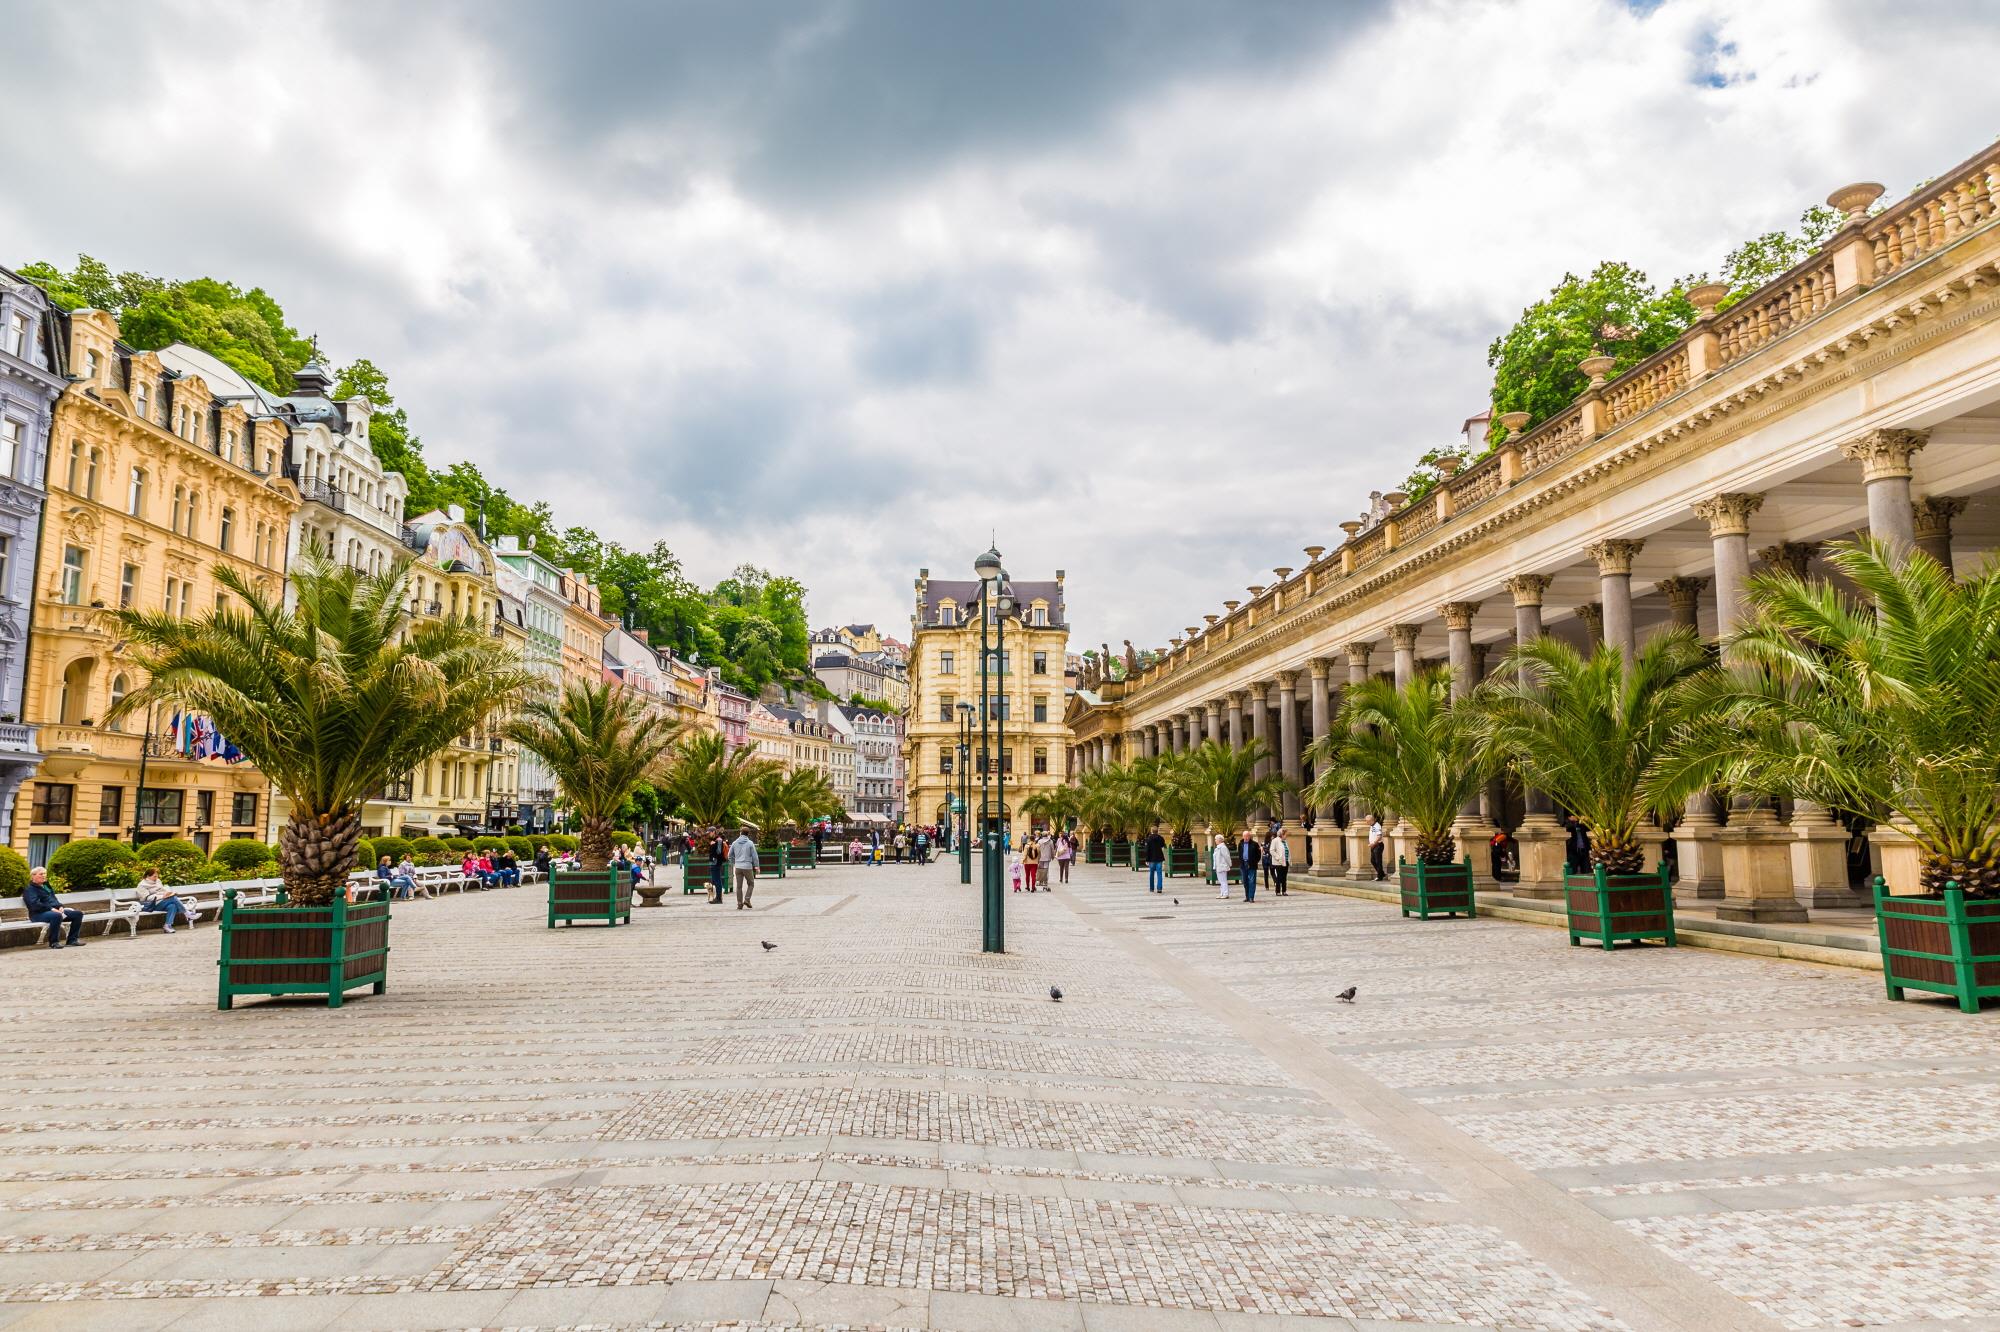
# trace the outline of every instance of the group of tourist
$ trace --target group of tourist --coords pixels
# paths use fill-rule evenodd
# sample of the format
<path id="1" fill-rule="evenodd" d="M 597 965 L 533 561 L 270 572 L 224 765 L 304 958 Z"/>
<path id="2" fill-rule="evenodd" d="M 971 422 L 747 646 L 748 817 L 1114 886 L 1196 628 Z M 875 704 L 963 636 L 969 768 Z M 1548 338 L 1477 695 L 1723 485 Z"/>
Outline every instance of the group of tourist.
<path id="1" fill-rule="evenodd" d="M 1055 883 L 1067 883 L 1079 847 L 1074 833 L 1043 830 L 1028 835 L 1022 847 L 1009 847 L 1007 855 L 1007 873 L 1014 892 L 1052 890 Z"/>
<path id="2" fill-rule="evenodd" d="M 1230 846 L 1221 834 L 1214 835 L 1210 855 L 1210 865 L 1219 886 L 1219 897 L 1224 901 L 1230 899 L 1230 874 L 1233 869 L 1239 872 L 1246 902 L 1255 902 L 1260 877 L 1276 896 L 1286 895 L 1291 856 L 1288 840 L 1282 824 L 1273 824 L 1269 834 L 1260 840 L 1250 829 L 1244 831 L 1232 854 Z"/>

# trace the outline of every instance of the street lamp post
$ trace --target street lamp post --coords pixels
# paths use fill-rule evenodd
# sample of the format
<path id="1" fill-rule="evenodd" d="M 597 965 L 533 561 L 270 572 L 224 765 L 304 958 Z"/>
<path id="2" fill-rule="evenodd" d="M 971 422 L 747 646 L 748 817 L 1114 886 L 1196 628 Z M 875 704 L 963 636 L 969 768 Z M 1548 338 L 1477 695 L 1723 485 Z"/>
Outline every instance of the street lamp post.
<path id="1" fill-rule="evenodd" d="M 959 739 L 957 748 L 959 788 L 958 835 L 958 854 L 960 865 L 960 880 L 962 884 L 970 884 L 970 767 L 970 736 L 973 710 L 970 704 L 962 702 L 957 705 L 959 728 Z"/>
<path id="2" fill-rule="evenodd" d="M 995 771 L 997 761 L 988 737 L 1000 719 L 995 716 L 990 686 L 994 648 L 988 644 L 988 615 L 1004 645 L 1004 618 L 1011 605 L 1011 594 L 997 549 L 990 549 L 976 559 L 974 569 L 980 581 L 979 606 L 981 634 L 981 665 L 980 742 L 985 761 L 982 772 L 982 818 L 983 952 L 1004 952 L 1003 859 L 999 843 L 1000 832 L 991 813 L 996 807 L 989 799 L 989 790 L 995 792 L 1004 810 L 1004 776 Z M 1004 724 L 997 727 L 999 739 L 1004 743 Z"/>

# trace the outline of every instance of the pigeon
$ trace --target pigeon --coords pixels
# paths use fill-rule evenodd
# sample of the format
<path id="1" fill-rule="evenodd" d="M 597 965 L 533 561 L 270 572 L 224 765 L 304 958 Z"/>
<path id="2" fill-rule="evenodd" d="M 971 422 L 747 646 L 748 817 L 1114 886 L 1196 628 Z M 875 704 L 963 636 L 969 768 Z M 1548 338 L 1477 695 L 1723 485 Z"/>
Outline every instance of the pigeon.
<path id="1" fill-rule="evenodd" d="M 1358 987 L 1351 986 L 1335 996 L 1339 1001 L 1351 1003 L 1354 1001 L 1358 992 Z"/>
<path id="2" fill-rule="evenodd" d="M 1176 896 L 1173 900 L 1173 905 L 1180 905 L 1179 900 Z"/>
<path id="3" fill-rule="evenodd" d="M 760 941 L 762 948 L 766 951 L 774 950 L 779 946 L 768 941 Z"/>
<path id="4" fill-rule="evenodd" d="M 1063 999 L 1063 992 L 1059 987 L 1051 985 L 1049 993 L 1052 1001 L 1059 1002 Z"/>

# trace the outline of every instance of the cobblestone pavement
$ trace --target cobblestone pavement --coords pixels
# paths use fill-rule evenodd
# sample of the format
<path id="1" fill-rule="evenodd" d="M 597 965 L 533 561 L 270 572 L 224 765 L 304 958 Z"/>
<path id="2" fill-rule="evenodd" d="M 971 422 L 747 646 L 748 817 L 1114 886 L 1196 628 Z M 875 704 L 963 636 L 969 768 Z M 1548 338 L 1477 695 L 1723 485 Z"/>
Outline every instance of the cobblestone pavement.
<path id="1" fill-rule="evenodd" d="M 0 1328 L 513 1328 L 1374 1329 L 1437 1326 L 1583 1331 L 1857 1326 L 2000 1328 L 2000 1025 L 1928 1004 L 1887 1004 L 1875 977 L 1695 950 L 1571 950 L 1557 931 L 1497 922 L 1402 921 L 1389 907 L 1314 894 L 1225 903 L 1186 880 L 1154 897 L 1132 873 L 1088 867 L 1061 893 L 1008 896 L 1008 956 L 980 955 L 977 894 L 945 866 L 826 869 L 761 886 L 750 914 L 677 894 L 627 927 L 547 930 L 532 888 L 397 906 L 390 991 L 334 1011 L 286 1001 L 215 1011 L 212 929 L 57 953 L 8 951 L 0 1135 Z"/>

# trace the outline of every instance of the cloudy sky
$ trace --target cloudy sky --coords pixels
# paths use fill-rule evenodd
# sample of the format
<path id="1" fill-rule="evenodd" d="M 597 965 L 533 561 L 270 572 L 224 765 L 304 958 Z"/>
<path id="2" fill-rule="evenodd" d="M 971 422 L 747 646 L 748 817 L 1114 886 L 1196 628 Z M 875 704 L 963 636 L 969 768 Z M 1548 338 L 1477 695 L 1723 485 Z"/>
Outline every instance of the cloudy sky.
<path id="1" fill-rule="evenodd" d="M 1078 640 L 1156 644 L 1319 543 L 1485 403 L 1487 342 L 1565 271 L 1620 256 L 1663 279 L 1713 265 L 1738 238 L 1787 224 L 1836 185 L 1872 178 L 1901 193 L 2000 135 L 2000 26 L 1983 0 L 1347 0 L 759 0 L 277 4 L 200 0 L 0 0 L 9 119 L 0 136 L 0 263 L 92 253 L 116 267 L 266 286 L 339 360 L 366 354 L 385 367 L 435 461 L 469 456 L 510 489 L 629 543 L 665 538 L 704 582 L 746 559 L 803 577 L 816 619 L 906 624 L 915 569 L 961 577 L 992 531 L 1017 576 L 1067 569 Z"/>

